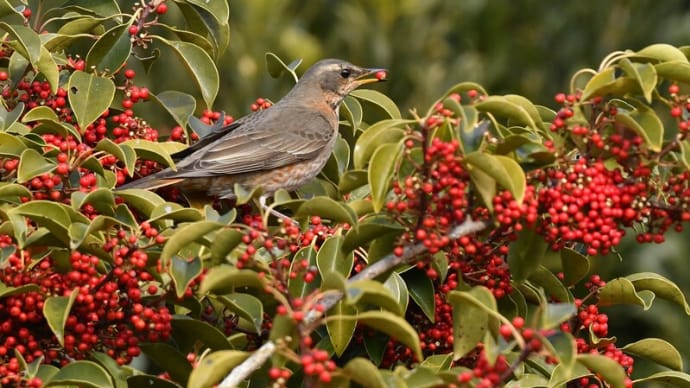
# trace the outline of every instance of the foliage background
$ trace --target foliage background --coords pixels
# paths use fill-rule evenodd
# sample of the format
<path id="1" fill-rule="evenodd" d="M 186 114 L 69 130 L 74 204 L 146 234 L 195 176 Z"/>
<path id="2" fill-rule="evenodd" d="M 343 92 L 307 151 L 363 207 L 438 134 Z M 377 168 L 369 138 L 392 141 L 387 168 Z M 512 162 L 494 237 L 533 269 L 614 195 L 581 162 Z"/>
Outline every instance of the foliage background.
<path id="1" fill-rule="evenodd" d="M 596 68 L 606 54 L 617 50 L 638 49 L 657 42 L 681 45 L 690 43 L 690 4 L 681 0 L 669 0 L 548 2 L 536 0 L 508 1 L 458 0 L 234 0 L 230 2 L 231 24 L 230 47 L 220 61 L 221 89 L 215 107 L 237 117 L 247 113 L 252 102 L 259 96 L 277 100 L 291 87 L 293 81 L 287 75 L 276 80 L 267 76 L 264 54 L 269 51 L 286 60 L 304 59 L 300 72 L 321 57 L 338 57 L 363 65 L 388 68 L 391 81 L 376 87 L 405 109 L 427 106 L 449 86 L 461 81 L 474 81 L 484 85 L 492 94 L 515 93 L 523 95 L 538 104 L 552 105 L 552 96 L 567 89 L 570 77 L 577 69 L 587 67 Z M 690 282 L 687 269 L 690 231 L 680 234 L 669 234 L 665 244 L 640 246 L 631 239 L 621 246 L 621 254 L 592 260 L 604 279 L 644 271 L 657 272 L 677 283 L 690 296 Z M 663 301 L 657 301 L 649 312 L 630 306 L 609 309 L 611 329 L 623 344 L 650 336 L 658 336 L 675 344 L 683 355 L 686 365 L 690 360 L 690 338 L 686 335 L 690 322 L 686 316 Z M 646 367 L 641 359 L 636 369 Z"/>

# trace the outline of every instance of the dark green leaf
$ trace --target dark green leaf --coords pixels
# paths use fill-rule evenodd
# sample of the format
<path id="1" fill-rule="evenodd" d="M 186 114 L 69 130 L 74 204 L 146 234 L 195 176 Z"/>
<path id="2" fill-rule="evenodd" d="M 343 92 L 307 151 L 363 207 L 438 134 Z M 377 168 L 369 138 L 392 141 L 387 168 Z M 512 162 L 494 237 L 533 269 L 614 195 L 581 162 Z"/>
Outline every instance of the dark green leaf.
<path id="1" fill-rule="evenodd" d="M 214 352 L 203 357 L 192 371 L 189 377 L 188 386 L 193 387 L 209 387 L 214 386 L 222 380 L 230 371 L 249 357 L 250 353 L 236 350 L 226 350 Z"/>
<path id="2" fill-rule="evenodd" d="M 196 99 L 191 95 L 177 91 L 165 91 L 153 96 L 155 101 L 157 101 L 172 117 L 178 125 L 184 129 L 187 125 L 190 118 L 193 114 L 196 107 Z"/>
<path id="3" fill-rule="evenodd" d="M 234 293 L 218 297 L 218 300 L 226 306 L 231 311 L 252 324 L 255 333 L 260 334 L 263 320 L 263 304 L 259 299 L 251 295 L 242 293 Z"/>
<path id="4" fill-rule="evenodd" d="M 511 273 L 515 282 L 520 283 L 524 281 L 539 267 L 548 247 L 543 237 L 532 228 L 526 228 L 518 233 L 517 240 L 509 246 L 508 261 Z"/>
<path id="5" fill-rule="evenodd" d="M 378 368 L 368 360 L 360 357 L 356 357 L 349 361 L 343 368 L 346 375 L 359 385 L 370 388 L 385 388 L 389 387 L 384 380 Z"/>
<path id="6" fill-rule="evenodd" d="M 489 328 L 489 316 L 487 309 L 495 311 L 495 300 L 492 305 L 493 296 L 488 290 L 476 287 L 467 292 L 455 291 L 451 291 L 448 295 L 448 302 L 453 306 L 453 356 L 455 360 L 465 356 L 469 352 L 476 348 L 477 344 L 484 338 L 485 334 Z"/>
<path id="7" fill-rule="evenodd" d="M 392 119 L 386 119 L 378 122 L 368 127 L 358 138 L 354 148 L 354 165 L 355 169 L 361 169 L 366 168 L 372 156 L 379 146 L 390 143 L 398 143 L 404 137 L 405 131 L 403 128 L 407 125 L 414 123 L 414 120 Z"/>
<path id="8" fill-rule="evenodd" d="M 34 65 L 38 64 L 41 54 L 41 42 L 37 33 L 32 29 L 28 27 L 20 25 L 10 25 L 4 22 L 0 22 L 0 29 L 5 31 L 14 39 L 6 42 L 24 57 L 32 64 Z"/>
<path id="9" fill-rule="evenodd" d="M 68 87 L 68 98 L 72 109 L 76 117 L 77 122 L 82 130 L 101 116 L 110 106 L 115 93 L 115 85 L 111 79 L 80 71 L 74 71 L 70 77 Z"/>
<path id="10" fill-rule="evenodd" d="M 114 27 L 104 33 L 95 43 L 89 51 L 86 57 L 86 65 L 90 68 L 94 68 L 101 74 L 106 73 L 113 74 L 119 71 L 123 67 L 130 56 L 132 47 L 131 36 L 128 29 L 134 20 Z"/>
<path id="11" fill-rule="evenodd" d="M 634 380 L 632 385 L 638 384 L 651 383 L 653 384 L 657 382 L 666 384 L 673 387 L 680 388 L 686 388 L 690 387 L 690 375 L 682 372 L 674 371 L 661 371 L 663 372 L 658 372 L 646 377 Z"/>
<path id="12" fill-rule="evenodd" d="M 104 388 L 113 387 L 113 382 L 107 371 L 97 364 L 91 361 L 72 361 L 60 369 L 45 386 L 47 387 L 56 386 L 77 386 L 87 388 Z"/>
<path id="13" fill-rule="evenodd" d="M 263 290 L 265 281 L 257 272 L 250 270 L 241 270 L 228 265 L 220 265 L 210 269 L 205 276 L 199 288 L 199 294 L 204 295 L 210 292 L 217 294 L 225 294 L 233 292 L 236 288 L 245 287 L 251 287 Z"/>
<path id="14" fill-rule="evenodd" d="M 51 296 L 47 297 L 43 306 L 43 314 L 49 326 L 61 345 L 64 345 L 64 331 L 66 322 L 73 304 L 79 292 L 79 291 L 76 287 L 69 296 Z"/>
<path id="15" fill-rule="evenodd" d="M 25 149 L 22 153 L 20 158 L 17 175 L 17 182 L 20 183 L 28 182 L 33 178 L 55 169 L 56 163 L 51 160 L 46 158 L 33 149 Z"/>
<path id="16" fill-rule="evenodd" d="M 658 364 L 669 368 L 676 371 L 683 371 L 683 362 L 680 352 L 671 344 L 664 340 L 656 338 L 645 338 L 633 343 L 628 344 L 621 349 L 627 354 L 644 358 L 653 361 Z"/>
<path id="17" fill-rule="evenodd" d="M 311 246 L 306 246 L 296 252 L 292 260 L 290 268 L 290 273 L 294 272 L 298 274 L 295 278 L 290 277 L 288 280 L 288 290 L 291 297 L 296 298 L 302 298 L 320 286 L 320 282 L 317 277 L 309 283 L 304 280 L 304 275 L 308 269 L 316 266 L 316 250 Z M 302 265 L 302 261 L 306 261 L 308 264 L 306 270 Z"/>
<path id="18" fill-rule="evenodd" d="M 321 216 L 322 218 L 329 219 L 335 222 L 340 222 L 347 223 L 352 226 L 356 225 L 357 222 L 356 215 L 352 209 L 344 203 L 336 201 L 328 197 L 322 196 L 318 196 L 304 202 L 298 209 L 295 214 L 295 218 L 305 217 L 315 215 Z"/>
<path id="19" fill-rule="evenodd" d="M 582 354 L 577 356 L 577 361 L 585 366 L 593 372 L 600 374 L 607 383 L 613 388 L 625 388 L 625 379 L 626 375 L 622 367 L 614 360 L 603 355 L 595 354 L 588 354 L 586 355 Z"/>
<path id="20" fill-rule="evenodd" d="M 317 254 L 316 263 L 322 278 L 326 272 L 336 272 L 347 278 L 352 270 L 354 263 L 354 254 L 351 252 L 347 254 L 343 252 L 341 248 L 343 243 L 344 238 L 340 235 L 336 235 L 327 238 L 321 246 Z"/>
<path id="21" fill-rule="evenodd" d="M 356 316 L 357 312 L 356 308 L 340 300 L 337 304 L 327 311 L 327 319 L 326 323 L 327 331 L 335 352 L 338 357 L 341 357 L 352 339 L 357 324 L 356 320 L 348 319 L 341 319 L 342 316 Z"/>
<path id="22" fill-rule="evenodd" d="M 425 272 L 413 266 L 412 268 L 402 273 L 401 276 L 405 282 L 410 295 L 413 301 L 417 304 L 428 319 L 433 323 L 435 322 L 436 301 L 435 296 L 435 290 L 432 280 L 427 276 Z"/>
<path id="23" fill-rule="evenodd" d="M 391 291 L 379 282 L 372 280 L 361 280 L 347 284 L 347 302 L 350 304 L 357 304 L 364 307 L 371 305 L 380 307 L 397 315 L 402 316 L 404 312 L 399 301 Z"/>
<path id="24" fill-rule="evenodd" d="M 173 235 L 168 238 L 160 256 L 161 260 L 167 261 L 180 250 L 189 244 L 197 241 L 205 235 L 222 227 L 223 225 L 216 222 L 206 221 L 198 221 L 200 222 L 191 223 L 179 228 Z"/>
<path id="25" fill-rule="evenodd" d="M 371 189 L 372 203 L 376 212 L 381 211 L 385 205 L 396 165 L 399 159 L 401 150 L 401 145 L 396 143 L 387 143 L 377 148 L 371 159 L 368 170 L 368 176 Z"/>
<path id="26" fill-rule="evenodd" d="M 170 263 L 169 272 L 174 283 L 177 297 L 182 298 L 192 281 L 196 279 L 202 272 L 203 268 L 202 263 L 198 256 L 190 260 L 187 260 L 178 256 L 173 255 Z"/>
<path id="27" fill-rule="evenodd" d="M 574 285 L 584 278 L 589 272 L 590 267 L 588 258 L 574 250 L 569 248 L 565 248 L 560 251 L 560 255 L 564 276 L 563 282 L 568 286 Z"/>
<path id="28" fill-rule="evenodd" d="M 401 114 L 396 104 L 388 97 L 382 93 L 374 90 L 366 89 L 361 89 L 353 91 L 350 95 L 358 99 L 362 100 L 367 101 L 376 105 L 382 109 L 390 118 L 395 119 L 401 119 Z"/>

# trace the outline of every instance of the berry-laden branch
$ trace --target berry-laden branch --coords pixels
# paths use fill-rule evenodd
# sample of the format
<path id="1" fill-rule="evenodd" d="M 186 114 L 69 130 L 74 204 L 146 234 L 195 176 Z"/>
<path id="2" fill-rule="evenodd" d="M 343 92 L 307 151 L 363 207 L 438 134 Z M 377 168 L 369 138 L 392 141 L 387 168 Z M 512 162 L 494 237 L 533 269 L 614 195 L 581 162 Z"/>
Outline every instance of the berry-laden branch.
<path id="1" fill-rule="evenodd" d="M 370 280 L 379 276 L 401 264 L 413 261 L 419 255 L 427 251 L 428 247 L 421 243 L 405 246 L 402 255 L 390 254 L 370 266 L 348 280 L 348 284 L 363 280 Z M 276 346 L 272 341 L 267 341 L 239 366 L 235 367 L 232 371 L 217 387 L 222 388 L 236 387 L 252 373 L 260 368 L 274 353 Z M 336 305 L 344 296 L 343 292 L 335 292 L 327 294 L 318 304 L 322 308 L 309 310 L 301 325 L 309 325 L 322 316 L 324 312 Z M 448 235 L 449 239 L 455 239 L 478 232 L 489 226 L 489 221 L 475 221 L 468 217 L 464 222 L 451 229 Z"/>

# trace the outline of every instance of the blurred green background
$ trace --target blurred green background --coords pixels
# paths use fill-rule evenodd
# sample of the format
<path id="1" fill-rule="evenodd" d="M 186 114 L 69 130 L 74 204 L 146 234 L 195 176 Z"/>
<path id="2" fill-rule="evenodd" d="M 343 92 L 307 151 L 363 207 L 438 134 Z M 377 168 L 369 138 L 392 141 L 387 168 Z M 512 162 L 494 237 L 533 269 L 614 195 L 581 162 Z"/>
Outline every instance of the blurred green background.
<path id="1" fill-rule="evenodd" d="M 389 82 L 373 86 L 390 96 L 405 111 L 414 107 L 424 112 L 430 103 L 451 86 L 461 81 L 476 81 L 493 94 L 520 93 L 538 104 L 554 107 L 552 96 L 567 89 L 573 72 L 584 67 L 596 68 L 606 55 L 616 50 L 637 49 L 659 42 L 680 45 L 690 44 L 690 2 L 678 0 L 598 1 L 553 2 L 532 0 L 299 0 L 234 0 L 230 2 L 231 27 L 230 46 L 220 60 L 221 91 L 214 108 L 238 117 L 247 113 L 250 105 L 258 96 L 278 100 L 294 83 L 288 75 L 274 80 L 266 72 L 265 52 L 273 52 L 287 62 L 300 58 L 304 60 L 298 74 L 320 58 L 339 57 L 364 66 L 385 67 L 389 69 Z M 638 246 L 630 237 L 620 250 L 621 255 L 591 260 L 604 278 L 645 271 L 657 272 L 676 282 L 690 296 L 689 233 L 670 235 L 666 244 Z M 690 359 L 690 319 L 679 306 L 658 299 L 649 312 L 633 305 L 604 310 L 610 313 L 611 333 L 617 336 L 621 345 L 646 337 L 660 337 L 672 342 L 682 352 L 687 364 Z M 152 73 L 152 86 L 157 76 L 171 76 L 168 71 Z M 644 362 L 637 362 L 637 369 L 646 368 Z"/>

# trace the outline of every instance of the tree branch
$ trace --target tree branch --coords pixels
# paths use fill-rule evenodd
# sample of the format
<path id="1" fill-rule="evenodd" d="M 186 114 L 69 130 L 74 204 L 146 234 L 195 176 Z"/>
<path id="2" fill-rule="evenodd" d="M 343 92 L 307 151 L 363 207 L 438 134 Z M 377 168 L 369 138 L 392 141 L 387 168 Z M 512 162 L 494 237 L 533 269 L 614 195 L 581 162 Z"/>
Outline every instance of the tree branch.
<path id="1" fill-rule="evenodd" d="M 367 267 L 359 273 L 348 280 L 348 284 L 361 280 L 371 280 L 403 263 L 407 263 L 428 249 L 420 243 L 413 245 L 405 246 L 402 256 L 397 256 L 391 253 L 375 263 Z M 229 388 L 237 386 L 263 365 L 274 352 L 276 347 L 272 340 L 265 343 L 240 365 L 233 369 L 231 373 L 217 386 L 220 388 Z M 448 234 L 449 239 L 454 239 L 483 230 L 490 224 L 486 221 L 474 221 L 468 217 L 463 223 L 454 227 Z M 323 307 L 322 311 L 327 311 L 340 301 L 345 296 L 341 291 L 327 294 L 319 303 Z M 302 325 L 309 325 L 325 314 L 312 309 L 306 315 Z"/>

